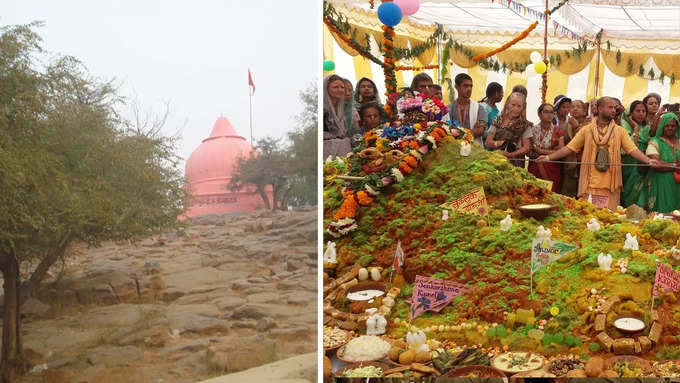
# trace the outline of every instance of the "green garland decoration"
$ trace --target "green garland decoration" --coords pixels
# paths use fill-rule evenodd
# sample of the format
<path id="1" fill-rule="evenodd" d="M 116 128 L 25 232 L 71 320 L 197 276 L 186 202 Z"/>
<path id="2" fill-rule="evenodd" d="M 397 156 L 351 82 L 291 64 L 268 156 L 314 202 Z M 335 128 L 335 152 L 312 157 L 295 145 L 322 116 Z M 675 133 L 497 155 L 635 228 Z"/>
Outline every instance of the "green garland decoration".
<path id="1" fill-rule="evenodd" d="M 548 13 L 548 15 L 552 14 L 553 13 L 566 4 L 569 0 L 562 0 L 562 1 L 552 8 Z"/>
<path id="2" fill-rule="evenodd" d="M 335 9 L 330 3 L 324 2 L 324 19 L 327 20 L 334 27 L 348 38 L 354 45 L 353 49 L 356 49 L 361 56 L 366 58 L 383 67 L 385 64 L 377 57 L 370 52 L 369 34 L 365 34 L 366 38 L 366 45 L 362 45 L 357 39 L 358 32 L 356 28 L 352 28 L 346 16 L 339 13 Z M 379 44 L 380 49 L 382 50 L 382 44 Z"/>
<path id="3" fill-rule="evenodd" d="M 396 60 L 407 59 L 412 59 L 419 56 L 429 49 L 433 47 L 437 42 L 440 37 L 445 37 L 443 26 L 437 23 L 436 26 L 435 31 L 428 37 L 424 43 L 413 46 L 409 48 L 402 48 L 394 47 L 394 56 Z"/>

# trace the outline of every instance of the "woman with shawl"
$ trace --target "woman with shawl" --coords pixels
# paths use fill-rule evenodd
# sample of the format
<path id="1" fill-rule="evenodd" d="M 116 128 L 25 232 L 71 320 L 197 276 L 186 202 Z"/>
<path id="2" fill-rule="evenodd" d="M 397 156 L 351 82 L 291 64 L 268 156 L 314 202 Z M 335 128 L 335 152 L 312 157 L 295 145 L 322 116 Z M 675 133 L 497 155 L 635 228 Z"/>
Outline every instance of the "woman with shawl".
<path id="1" fill-rule="evenodd" d="M 368 102 L 376 102 L 381 105 L 382 105 L 378 90 L 375 84 L 370 78 L 362 77 L 357 83 L 354 93 L 354 106 L 358 111 L 362 105 Z"/>
<path id="2" fill-rule="evenodd" d="M 354 106 L 353 99 L 353 87 L 351 82 L 347 79 L 343 79 L 345 86 L 345 102 L 344 111 L 348 137 L 350 137 L 352 147 L 354 147 L 363 140 L 363 138 L 360 129 L 360 119 L 358 111 Z"/>
<path id="3" fill-rule="evenodd" d="M 647 107 L 642 101 L 636 100 L 630 106 L 628 110 L 624 112 L 621 122 L 621 126 L 625 129 L 633 142 L 641 151 L 645 152 L 650 139 L 650 127 L 647 121 Z M 641 206 L 639 201 L 643 185 L 643 180 L 636 166 L 622 166 L 623 189 L 621 198 L 622 206 L 627 207 L 633 204 L 637 204 Z M 637 160 L 626 154 L 622 154 L 622 164 L 638 164 Z"/>
<path id="4" fill-rule="evenodd" d="M 677 162 L 680 157 L 680 121 L 674 113 L 666 113 L 661 116 L 658 128 L 654 137 L 650 140 L 646 150 L 647 156 L 660 161 L 660 167 L 649 171 L 646 180 L 647 207 L 651 211 L 667 213 L 680 208 L 680 183 L 680 173 L 677 178 L 674 173 L 675 169 L 670 166 L 677 166 Z"/>
<path id="5" fill-rule="evenodd" d="M 323 84 L 324 95 L 323 110 L 323 157 L 327 158 L 330 156 L 339 157 L 343 157 L 352 151 L 350 139 L 348 135 L 347 122 L 345 115 L 345 87 L 344 80 L 339 76 L 334 74 L 325 78 Z"/>
<path id="6" fill-rule="evenodd" d="M 485 143 L 486 148 L 493 150 L 498 150 L 516 166 L 524 166 L 524 157 L 530 150 L 531 129 L 532 124 L 523 117 L 526 112 L 526 98 L 520 93 L 512 93 L 506 100 L 504 107 L 500 115 L 495 118 L 490 127 Z"/>

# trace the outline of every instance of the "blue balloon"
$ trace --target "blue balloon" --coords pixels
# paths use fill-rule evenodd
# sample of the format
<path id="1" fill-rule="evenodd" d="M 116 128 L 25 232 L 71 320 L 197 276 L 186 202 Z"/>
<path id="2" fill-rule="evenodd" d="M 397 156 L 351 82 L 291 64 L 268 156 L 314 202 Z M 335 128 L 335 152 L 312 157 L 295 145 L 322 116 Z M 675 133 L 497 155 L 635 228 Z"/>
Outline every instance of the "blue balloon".
<path id="1" fill-rule="evenodd" d="M 397 5 L 392 2 L 385 2 L 379 6 L 377 11 L 379 20 L 385 25 L 389 27 L 396 26 L 401 21 L 402 17 L 402 12 L 398 5 Z"/>

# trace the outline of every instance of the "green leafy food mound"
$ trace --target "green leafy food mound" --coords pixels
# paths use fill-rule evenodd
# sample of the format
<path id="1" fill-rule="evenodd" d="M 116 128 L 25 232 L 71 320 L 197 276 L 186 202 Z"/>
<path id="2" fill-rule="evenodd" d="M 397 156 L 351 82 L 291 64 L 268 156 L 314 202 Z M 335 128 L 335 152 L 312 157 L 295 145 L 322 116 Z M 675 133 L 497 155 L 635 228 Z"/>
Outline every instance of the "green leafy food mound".
<path id="1" fill-rule="evenodd" d="M 680 236 L 680 224 L 670 220 L 644 220 L 635 224 L 621 214 L 598 208 L 587 202 L 559 195 L 540 187 L 535 177 L 522 168 L 513 166 L 500 154 L 474 146 L 470 157 L 460 156 L 460 141 L 450 139 L 426 156 L 422 164 L 401 182 L 388 187 L 367 206 L 360 206 L 356 214 L 357 229 L 338 239 L 324 232 L 324 243 L 335 241 L 338 257 L 337 276 L 355 265 L 384 267 L 384 277 L 390 277 L 397 241 L 401 241 L 405 256 L 403 275 L 405 283 L 389 318 L 389 335 L 399 337 L 405 335 L 410 306 L 403 300 L 410 297 L 415 276 L 420 275 L 456 281 L 473 287 L 472 291 L 456 298 L 441 313 L 425 312 L 411 323 L 426 331 L 428 337 L 469 345 L 508 346 L 513 349 L 538 350 L 545 354 L 573 353 L 577 355 L 591 355 L 601 352 L 594 328 L 595 311 L 600 299 L 618 296 L 627 303 L 614 306 L 609 316 L 621 314 L 636 315 L 645 321 L 647 335 L 651 324 L 649 308 L 657 260 L 674 266 L 671 250 Z M 539 225 L 552 231 L 552 240 L 577 245 L 577 249 L 530 275 L 531 246 Z M 655 299 L 655 307 L 661 316 L 674 319 L 665 321 L 662 340 L 646 357 L 653 358 L 655 352 L 663 352 L 677 342 L 680 306 L 671 292 Z M 442 206 L 481 186 L 484 190 L 490 211 L 484 216 L 451 212 L 447 221 L 442 220 Z M 342 188 L 347 185 L 340 178 L 324 177 L 324 229 L 342 203 Z M 523 217 L 516 207 L 529 203 L 547 203 L 558 207 L 543 221 Z M 626 233 L 638 236 L 639 250 L 623 250 Z M 601 270 L 598 263 L 599 253 L 612 254 L 611 271 Z M 345 168 L 342 164 L 325 164 L 325 174 L 344 174 Z M 509 231 L 501 231 L 499 222 L 509 214 L 514 222 Z M 602 228 L 593 233 L 585 226 L 594 217 Z M 529 337 L 530 330 L 539 328 L 544 337 Z M 551 307 L 560 309 L 554 317 L 549 311 Z M 612 337 L 625 337 L 612 330 Z M 525 317 L 526 312 L 533 312 L 533 317 Z"/>

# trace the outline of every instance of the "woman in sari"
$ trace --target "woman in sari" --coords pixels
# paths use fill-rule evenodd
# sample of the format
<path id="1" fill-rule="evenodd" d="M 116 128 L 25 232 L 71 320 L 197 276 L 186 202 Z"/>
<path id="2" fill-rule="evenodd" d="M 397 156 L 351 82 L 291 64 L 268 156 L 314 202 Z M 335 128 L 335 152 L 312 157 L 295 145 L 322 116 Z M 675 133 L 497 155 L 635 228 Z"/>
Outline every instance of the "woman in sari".
<path id="1" fill-rule="evenodd" d="M 344 80 L 339 76 L 334 74 L 324 78 L 323 88 L 324 92 L 323 113 L 323 157 L 334 156 L 343 157 L 352 151 L 350 139 L 348 135 L 347 123 L 345 109 L 345 98 L 346 94 Z"/>
<path id="2" fill-rule="evenodd" d="M 547 155 L 552 153 L 564 146 L 563 138 L 559 132 L 559 128 L 553 124 L 554 109 L 550 103 L 544 103 L 538 109 L 539 123 L 531 128 L 531 158 L 536 158 L 541 155 Z M 560 164 L 554 163 L 543 163 L 531 162 L 528 168 L 529 172 L 538 178 L 546 180 L 552 181 L 552 192 L 559 192 L 561 188 L 562 177 Z"/>
<path id="3" fill-rule="evenodd" d="M 351 82 L 347 79 L 343 79 L 345 86 L 345 99 L 344 112 L 348 135 L 351 139 L 351 144 L 354 148 L 363 138 L 360 132 L 360 117 L 358 111 L 355 107 L 353 101 L 353 87 Z"/>
<path id="4" fill-rule="evenodd" d="M 680 121 L 674 113 L 666 113 L 661 116 L 658 128 L 655 136 L 649 142 L 646 152 L 649 158 L 655 159 L 659 160 L 661 167 L 656 169 L 650 169 L 647 175 L 646 182 L 646 189 L 648 198 L 647 207 L 651 211 L 667 213 L 680 208 L 680 184 L 675 179 L 673 166 L 677 166 L 677 162 L 680 157 L 680 146 L 679 142 L 680 134 Z"/>
<path id="5" fill-rule="evenodd" d="M 621 122 L 621 126 L 625 129 L 635 145 L 642 151 L 646 151 L 648 143 L 650 139 L 650 127 L 647 121 L 647 106 L 641 101 L 637 100 L 630 104 L 628 111 L 624 112 Z M 622 153 L 622 161 L 623 165 L 622 170 L 623 186 L 621 200 L 623 208 L 635 204 L 641 206 L 645 203 L 643 194 L 641 194 L 643 186 L 643 178 L 636 166 L 625 166 L 625 164 L 639 164 L 636 160 L 629 155 Z"/>

